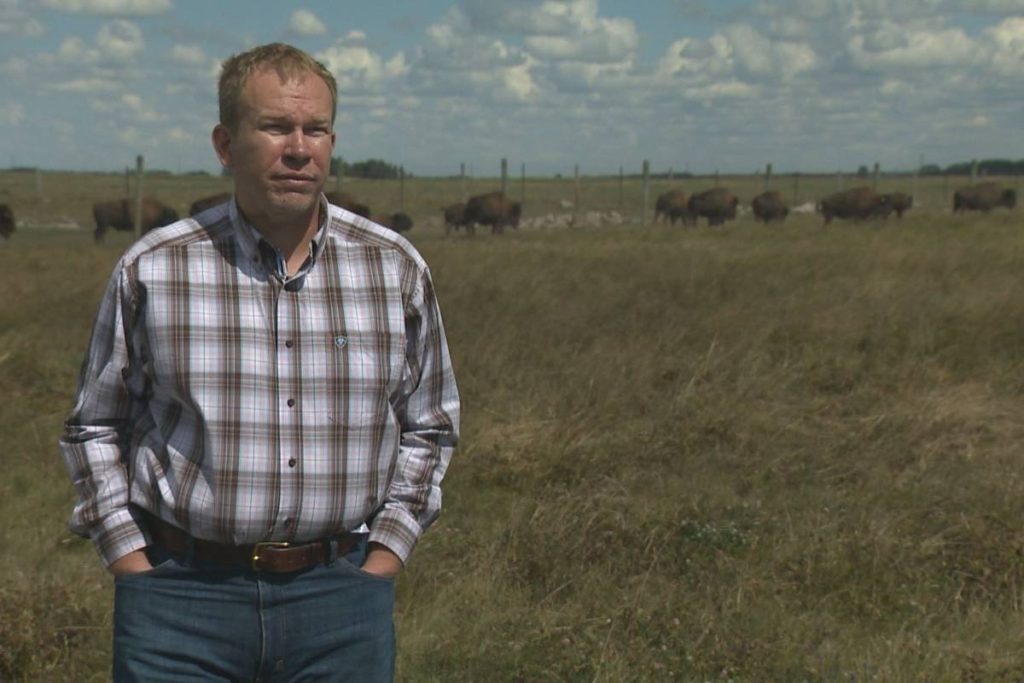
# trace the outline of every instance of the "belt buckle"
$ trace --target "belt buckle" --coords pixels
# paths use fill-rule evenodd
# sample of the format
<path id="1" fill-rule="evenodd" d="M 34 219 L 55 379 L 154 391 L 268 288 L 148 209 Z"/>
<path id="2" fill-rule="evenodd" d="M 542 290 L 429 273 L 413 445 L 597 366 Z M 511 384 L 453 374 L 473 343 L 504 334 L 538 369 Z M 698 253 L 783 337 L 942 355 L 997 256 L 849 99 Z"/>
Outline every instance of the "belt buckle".
<path id="1" fill-rule="evenodd" d="M 287 542 L 258 542 L 254 544 L 251 559 L 251 566 L 254 571 L 258 571 L 261 569 L 257 565 L 261 558 L 260 553 L 261 549 L 268 549 L 287 548 L 290 544 Z"/>

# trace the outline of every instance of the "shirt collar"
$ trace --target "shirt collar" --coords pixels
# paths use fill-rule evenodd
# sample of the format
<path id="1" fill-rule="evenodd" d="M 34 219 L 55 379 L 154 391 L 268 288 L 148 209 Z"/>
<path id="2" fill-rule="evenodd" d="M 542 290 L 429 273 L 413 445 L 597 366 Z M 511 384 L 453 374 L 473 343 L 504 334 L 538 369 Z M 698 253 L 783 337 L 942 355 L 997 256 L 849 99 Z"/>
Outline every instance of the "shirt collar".
<path id="1" fill-rule="evenodd" d="M 230 220 L 236 228 L 236 235 L 245 254 L 254 260 L 261 262 L 270 272 L 283 281 L 297 278 L 305 275 L 312 269 L 323 250 L 326 240 L 326 228 L 329 221 L 329 206 L 322 192 L 319 197 L 319 222 L 317 231 L 309 245 L 309 255 L 297 273 L 289 277 L 286 273 L 285 260 L 282 254 L 265 240 L 259 231 L 244 219 L 234 200 L 230 202 L 229 209 Z"/>

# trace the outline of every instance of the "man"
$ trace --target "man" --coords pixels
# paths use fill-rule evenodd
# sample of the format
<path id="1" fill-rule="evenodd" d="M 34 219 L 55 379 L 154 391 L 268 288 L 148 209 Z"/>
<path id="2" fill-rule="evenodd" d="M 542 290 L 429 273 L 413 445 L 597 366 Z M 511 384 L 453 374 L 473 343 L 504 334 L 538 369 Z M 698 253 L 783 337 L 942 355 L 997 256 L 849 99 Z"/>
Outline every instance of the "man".
<path id="1" fill-rule="evenodd" d="M 325 67 L 294 47 L 272 43 L 233 57 L 224 62 L 219 84 L 220 122 L 212 131 L 213 146 L 222 164 L 234 172 L 234 200 L 144 236 L 121 257 L 103 298 L 60 449 L 79 497 L 70 521 L 73 532 L 90 536 L 115 579 L 114 678 L 119 681 L 195 681 L 390 680 L 393 676 L 393 580 L 441 506 L 440 484 L 458 438 L 459 400 L 430 274 L 421 256 L 401 236 L 327 203 L 322 194 L 335 141 L 336 83 Z"/>

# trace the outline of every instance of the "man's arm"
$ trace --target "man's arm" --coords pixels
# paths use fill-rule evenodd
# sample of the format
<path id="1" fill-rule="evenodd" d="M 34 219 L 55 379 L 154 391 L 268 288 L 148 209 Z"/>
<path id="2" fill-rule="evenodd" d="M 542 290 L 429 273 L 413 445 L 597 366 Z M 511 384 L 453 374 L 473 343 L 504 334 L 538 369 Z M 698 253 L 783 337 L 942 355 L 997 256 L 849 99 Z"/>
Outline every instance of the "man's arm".
<path id="1" fill-rule="evenodd" d="M 133 402 L 125 382 L 125 376 L 130 364 L 130 339 L 126 321 L 131 319 L 123 266 L 119 264 L 112 275 L 99 307 L 86 357 L 82 367 L 74 407 L 65 420 L 63 436 L 60 440 L 60 449 L 78 498 L 68 526 L 75 534 L 91 537 L 105 566 L 128 571 L 138 566 L 138 555 L 115 567 L 115 561 L 145 547 L 148 541 L 128 508 L 129 495 L 126 456 L 122 451 L 125 431 L 132 413 Z"/>
<path id="2" fill-rule="evenodd" d="M 403 380 L 403 395 L 394 408 L 403 428 L 392 481 L 385 495 L 382 508 L 370 523 L 371 550 L 367 562 L 387 561 L 405 563 L 422 533 L 438 516 L 441 506 L 441 482 L 458 440 L 460 405 L 447 343 L 429 272 L 423 269 L 406 311 L 408 377 Z M 394 557 L 388 558 L 379 554 L 388 551 Z"/>

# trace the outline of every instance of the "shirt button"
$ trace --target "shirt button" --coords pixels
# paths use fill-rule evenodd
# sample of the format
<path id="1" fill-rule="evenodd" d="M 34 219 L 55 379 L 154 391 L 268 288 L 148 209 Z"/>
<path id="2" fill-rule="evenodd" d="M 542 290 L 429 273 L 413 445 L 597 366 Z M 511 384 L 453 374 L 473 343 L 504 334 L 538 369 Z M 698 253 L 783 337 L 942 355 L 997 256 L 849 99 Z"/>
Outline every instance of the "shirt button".
<path id="1" fill-rule="evenodd" d="M 295 401 L 293 398 L 289 398 L 287 401 L 287 405 L 288 407 L 292 407 L 295 405 Z"/>
<path id="2" fill-rule="evenodd" d="M 292 348 L 294 344 L 292 340 L 286 340 L 285 345 L 288 348 Z"/>
<path id="3" fill-rule="evenodd" d="M 293 468 L 296 466 L 297 462 L 295 458 L 290 458 L 288 461 L 288 465 Z"/>

